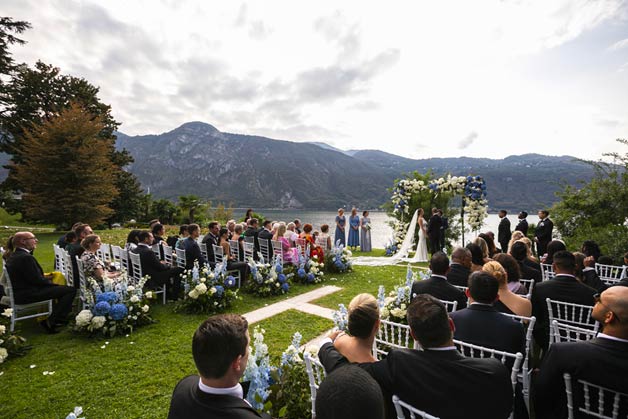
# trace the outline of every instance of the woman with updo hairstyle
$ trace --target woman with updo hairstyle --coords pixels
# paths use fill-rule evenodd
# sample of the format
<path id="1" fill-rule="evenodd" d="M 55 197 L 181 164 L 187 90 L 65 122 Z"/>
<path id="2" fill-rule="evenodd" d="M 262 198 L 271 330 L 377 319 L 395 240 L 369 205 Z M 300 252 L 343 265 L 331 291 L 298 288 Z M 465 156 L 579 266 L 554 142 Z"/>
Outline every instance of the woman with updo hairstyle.
<path id="1" fill-rule="evenodd" d="M 531 302 L 525 298 L 514 293 L 508 288 L 508 281 L 509 275 L 503 265 L 496 259 L 503 261 L 511 259 L 508 263 L 513 262 L 518 269 L 518 264 L 512 256 L 505 254 L 498 254 L 495 261 L 491 261 L 485 264 L 482 268 L 483 271 L 489 273 L 497 279 L 499 284 L 498 299 L 493 305 L 496 310 L 503 313 L 512 314 L 529 317 L 532 309 Z"/>
<path id="2" fill-rule="evenodd" d="M 100 284 L 102 284 L 105 277 L 113 278 L 117 277 L 120 273 L 113 272 L 109 272 L 105 264 L 97 255 L 97 253 L 101 246 L 101 241 L 100 236 L 93 234 L 87 236 L 82 240 L 81 245 L 85 250 L 82 254 L 80 258 L 83 263 L 83 270 L 86 276 L 95 279 Z"/>
<path id="3" fill-rule="evenodd" d="M 372 353 L 373 343 L 380 324 L 380 317 L 379 308 L 376 298 L 369 294 L 365 293 L 358 295 L 351 300 L 348 309 L 348 324 L 347 333 L 341 333 L 335 338 L 334 343 L 335 348 L 350 362 L 355 363 L 376 362 L 377 360 Z"/>

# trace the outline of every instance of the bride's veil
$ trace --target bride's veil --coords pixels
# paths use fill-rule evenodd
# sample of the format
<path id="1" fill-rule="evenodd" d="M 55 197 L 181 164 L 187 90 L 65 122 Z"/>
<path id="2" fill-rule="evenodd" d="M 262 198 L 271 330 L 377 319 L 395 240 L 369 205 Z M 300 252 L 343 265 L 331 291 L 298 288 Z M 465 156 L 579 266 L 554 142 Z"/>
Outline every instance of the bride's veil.
<path id="1" fill-rule="evenodd" d="M 415 229 L 417 224 L 418 212 L 418 208 L 414 213 L 405 237 L 398 252 L 390 258 L 394 261 L 402 259 L 407 257 L 410 251 L 413 247 L 414 241 Z"/>

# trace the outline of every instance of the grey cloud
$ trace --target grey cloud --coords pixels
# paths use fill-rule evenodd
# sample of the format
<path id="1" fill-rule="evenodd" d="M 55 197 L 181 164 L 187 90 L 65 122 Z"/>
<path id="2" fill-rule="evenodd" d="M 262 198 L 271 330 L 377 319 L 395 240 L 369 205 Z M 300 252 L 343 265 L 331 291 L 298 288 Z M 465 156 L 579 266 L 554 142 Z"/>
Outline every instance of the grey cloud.
<path id="1" fill-rule="evenodd" d="M 250 37 L 256 40 L 262 40 L 268 37 L 273 31 L 261 20 L 257 20 L 250 23 L 249 27 L 249 31 L 248 33 Z"/>
<path id="2" fill-rule="evenodd" d="M 475 131 L 471 131 L 469 134 L 458 143 L 458 149 L 463 150 L 467 148 L 471 145 L 472 145 L 474 141 L 478 138 L 479 134 Z"/>
<path id="3" fill-rule="evenodd" d="M 338 50 L 337 60 L 341 62 L 353 59 L 357 56 L 361 49 L 360 28 L 358 24 L 349 23 L 345 16 L 340 11 L 336 11 L 333 15 L 321 17 L 316 20 L 313 25 L 314 29 L 323 35 L 327 41 L 337 46 Z"/>
<path id="4" fill-rule="evenodd" d="M 238 14 L 234 22 L 234 26 L 236 27 L 240 27 L 245 25 L 247 18 L 248 11 L 248 7 L 246 3 L 242 3 L 240 7 L 238 13 Z"/>

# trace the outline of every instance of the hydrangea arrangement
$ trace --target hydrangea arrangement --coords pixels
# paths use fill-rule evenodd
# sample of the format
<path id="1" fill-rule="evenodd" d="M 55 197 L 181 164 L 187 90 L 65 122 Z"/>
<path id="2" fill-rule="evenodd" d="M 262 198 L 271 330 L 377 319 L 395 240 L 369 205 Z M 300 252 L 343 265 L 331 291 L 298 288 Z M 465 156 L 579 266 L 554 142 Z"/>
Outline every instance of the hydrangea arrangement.
<path id="1" fill-rule="evenodd" d="M 352 270 L 352 261 L 351 263 L 352 252 L 347 248 L 343 245 L 337 242 L 335 246 L 328 252 L 326 256 L 326 260 L 325 264 L 329 272 L 340 273 L 348 272 Z"/>
<path id="2" fill-rule="evenodd" d="M 277 260 L 274 264 L 264 263 L 262 258 L 256 262 L 253 258 L 249 257 L 247 261 L 250 269 L 251 276 L 247 282 L 246 291 L 261 297 L 283 294 L 289 292 L 291 278 L 294 274 L 285 272 L 281 265 Z"/>
<path id="3" fill-rule="evenodd" d="M 334 324 L 337 329 L 342 331 L 346 331 L 348 326 L 348 312 L 344 304 L 339 304 L 339 310 L 333 313 L 333 320 Z M 384 288 L 381 285 L 380 288 Z"/>
<path id="4" fill-rule="evenodd" d="M 412 298 L 411 293 L 412 283 L 417 280 L 421 280 L 429 278 L 429 274 L 422 271 L 419 273 L 413 272 L 408 264 L 406 278 L 404 282 L 396 286 L 386 295 L 384 286 L 380 285 L 378 292 L 378 302 L 380 310 L 380 317 L 385 320 L 403 324 L 407 324 L 407 308 L 410 303 Z"/>
<path id="5" fill-rule="evenodd" d="M 12 309 L 6 308 L 0 315 L 0 364 L 4 362 L 8 357 L 20 356 L 24 355 L 32 347 L 26 344 L 26 339 L 10 331 L 10 320 L 12 313 Z"/>
<path id="6" fill-rule="evenodd" d="M 143 278 L 137 283 L 130 282 L 124 270 L 115 280 L 104 281 L 102 286 L 92 278 L 88 278 L 88 289 L 84 290 L 85 300 L 91 308 L 80 311 L 75 318 L 74 330 L 80 333 L 92 335 L 98 333 L 111 337 L 118 335 L 131 333 L 134 329 L 154 322 L 150 314 L 149 300 L 152 296 L 151 291 L 144 295 L 142 289 L 148 277 Z"/>
<path id="7" fill-rule="evenodd" d="M 253 334 L 253 348 L 249 348 L 249 355 L 246 368 L 242 380 L 251 382 L 249 388 L 246 398 L 251 405 L 259 411 L 267 411 L 269 407 L 265 407 L 265 403 L 270 393 L 270 375 L 271 371 L 270 360 L 268 352 L 268 347 L 264 342 L 264 336 L 265 330 L 256 325 Z"/>
<path id="8" fill-rule="evenodd" d="M 212 314 L 221 312 L 230 307 L 234 301 L 239 298 L 236 280 L 232 275 L 227 274 L 225 264 L 218 264 L 213 271 L 210 266 L 205 266 L 201 269 L 196 261 L 193 268 L 185 271 L 181 274 L 184 297 L 182 300 L 178 301 L 175 307 L 175 311 L 197 314 Z"/>
<path id="9" fill-rule="evenodd" d="M 323 269 L 325 265 L 323 262 L 319 262 L 317 254 L 310 258 L 306 258 L 299 252 L 299 260 L 296 271 L 296 277 L 300 282 L 308 284 L 313 284 L 322 282 L 324 279 L 324 273 Z"/>

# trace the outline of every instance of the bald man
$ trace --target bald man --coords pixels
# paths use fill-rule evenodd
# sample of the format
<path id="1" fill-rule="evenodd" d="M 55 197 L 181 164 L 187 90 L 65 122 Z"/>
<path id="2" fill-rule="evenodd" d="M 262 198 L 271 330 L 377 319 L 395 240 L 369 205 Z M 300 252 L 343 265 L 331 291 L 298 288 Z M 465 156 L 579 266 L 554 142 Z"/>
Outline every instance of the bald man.
<path id="1" fill-rule="evenodd" d="M 53 299 L 53 307 L 52 314 L 46 319 L 39 323 L 48 333 L 57 333 L 56 327 L 67 323 L 67 317 L 72 308 L 72 303 L 76 292 L 75 288 L 53 284 L 50 279 L 46 278 L 40 265 L 32 254 L 37 246 L 37 239 L 32 232 L 18 232 L 13 236 L 12 243 L 14 250 L 6 262 L 6 267 L 11 280 L 15 302 L 19 304 L 26 304 L 49 299 Z"/>
<path id="2" fill-rule="evenodd" d="M 593 308 L 592 317 L 600 323 L 602 331 L 593 339 L 588 341 L 552 344 L 542 364 L 535 384 L 536 418 L 566 418 L 566 400 L 563 373 L 570 373 L 574 381 L 580 379 L 624 393 L 628 393 L 628 332 L 628 287 L 610 287 L 601 294 L 596 295 L 596 302 Z M 576 399 L 577 405 L 583 405 Z M 581 394 L 575 393 L 576 398 Z"/>

